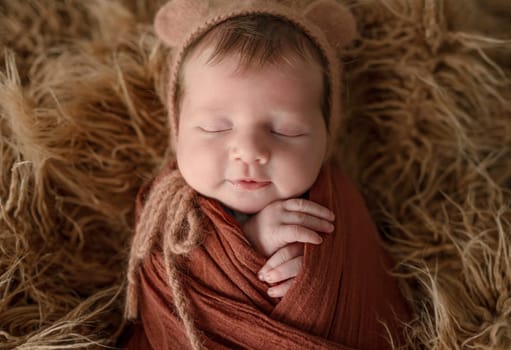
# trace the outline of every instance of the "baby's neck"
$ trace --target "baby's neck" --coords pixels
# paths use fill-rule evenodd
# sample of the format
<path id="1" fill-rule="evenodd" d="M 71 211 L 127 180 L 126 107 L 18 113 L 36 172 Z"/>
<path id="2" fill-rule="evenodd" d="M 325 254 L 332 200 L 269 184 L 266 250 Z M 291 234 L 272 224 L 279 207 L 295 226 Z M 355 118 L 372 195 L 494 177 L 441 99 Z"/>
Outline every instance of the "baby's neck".
<path id="1" fill-rule="evenodd" d="M 225 210 L 231 214 L 240 225 L 242 225 L 247 221 L 249 220 L 252 215 L 253 214 L 248 214 L 231 209 L 224 206 Z"/>

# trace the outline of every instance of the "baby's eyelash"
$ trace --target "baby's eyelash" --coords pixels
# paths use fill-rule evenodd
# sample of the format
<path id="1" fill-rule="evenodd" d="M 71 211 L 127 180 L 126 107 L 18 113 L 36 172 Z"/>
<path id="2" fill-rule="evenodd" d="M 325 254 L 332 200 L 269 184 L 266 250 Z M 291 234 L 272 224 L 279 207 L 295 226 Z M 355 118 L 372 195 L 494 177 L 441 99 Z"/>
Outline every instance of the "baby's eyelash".
<path id="1" fill-rule="evenodd" d="M 288 137 L 298 137 L 306 135 L 306 133 L 297 133 L 285 132 L 281 132 L 274 130 L 272 130 L 271 133 L 272 133 L 279 136 Z"/>
<path id="2" fill-rule="evenodd" d="M 232 129 L 230 128 L 220 128 L 222 129 L 208 128 L 199 126 L 198 129 L 203 132 L 210 133 L 220 133 L 224 132 L 229 131 Z"/>

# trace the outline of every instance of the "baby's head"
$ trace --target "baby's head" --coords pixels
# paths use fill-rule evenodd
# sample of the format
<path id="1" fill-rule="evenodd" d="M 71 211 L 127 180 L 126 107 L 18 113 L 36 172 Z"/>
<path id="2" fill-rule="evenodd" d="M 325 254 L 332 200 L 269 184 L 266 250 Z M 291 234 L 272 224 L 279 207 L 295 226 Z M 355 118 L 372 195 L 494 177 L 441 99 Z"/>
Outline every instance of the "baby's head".
<path id="1" fill-rule="evenodd" d="M 256 213 L 273 201 L 299 196 L 310 188 L 318 176 L 321 166 L 329 154 L 333 129 L 338 123 L 332 116 L 338 114 L 335 98 L 339 91 L 338 82 L 330 75 L 339 74 L 325 45 L 300 22 L 273 9 L 264 11 L 243 11 L 216 21 L 187 41 L 176 60 L 170 87 L 169 109 L 174 133 L 173 143 L 179 168 L 183 177 L 190 186 L 203 195 L 216 199 L 232 209 L 247 213 Z M 156 30 L 162 35 L 156 20 Z"/>

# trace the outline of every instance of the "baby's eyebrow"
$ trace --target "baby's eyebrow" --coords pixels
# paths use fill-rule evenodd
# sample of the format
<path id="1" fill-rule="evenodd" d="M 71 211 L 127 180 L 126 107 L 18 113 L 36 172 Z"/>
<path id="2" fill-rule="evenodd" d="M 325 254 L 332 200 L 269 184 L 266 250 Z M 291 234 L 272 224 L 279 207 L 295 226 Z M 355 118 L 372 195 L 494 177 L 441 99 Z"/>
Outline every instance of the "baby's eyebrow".
<path id="1" fill-rule="evenodd" d="M 229 111 L 224 107 L 226 106 L 218 105 L 205 105 L 201 106 L 198 106 L 196 110 L 202 113 L 206 113 L 209 115 L 213 115 L 213 116 L 226 118 L 226 117 L 229 113 Z"/>
<path id="2" fill-rule="evenodd" d="M 233 124 L 232 125 L 232 120 L 229 118 L 224 114 L 218 114 L 214 113 L 212 114 L 209 112 L 200 111 L 197 113 L 195 113 L 196 118 L 193 118 L 195 124 L 196 123 L 206 125 L 214 125 L 218 126 L 218 125 L 231 127 Z"/>
<path id="3" fill-rule="evenodd" d="M 275 119 L 284 123 L 290 123 L 299 124 L 304 126 L 308 126 L 310 120 L 314 119 L 313 113 L 310 113 L 301 109 L 295 111 L 283 110 L 276 110 L 272 113 Z M 321 113 L 317 115 L 321 118 Z"/>
<path id="4" fill-rule="evenodd" d="M 204 105 L 192 106 L 194 107 L 190 110 L 192 114 L 197 115 L 203 115 L 205 114 L 220 117 L 224 117 L 224 118 L 228 115 L 228 111 L 223 107 L 224 106 L 203 104 Z"/>
<path id="5" fill-rule="evenodd" d="M 202 104 L 200 105 L 194 105 L 193 108 L 194 111 L 209 112 L 215 112 L 219 110 L 219 108 L 217 107 L 212 107 L 206 104 Z"/>

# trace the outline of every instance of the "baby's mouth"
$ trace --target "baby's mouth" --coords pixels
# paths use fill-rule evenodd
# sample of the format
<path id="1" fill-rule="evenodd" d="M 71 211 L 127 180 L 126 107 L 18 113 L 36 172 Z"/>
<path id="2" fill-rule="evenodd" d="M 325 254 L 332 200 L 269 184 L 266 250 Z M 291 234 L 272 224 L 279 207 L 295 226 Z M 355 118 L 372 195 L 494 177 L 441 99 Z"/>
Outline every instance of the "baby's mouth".
<path id="1" fill-rule="evenodd" d="M 249 179 L 242 179 L 238 180 L 230 181 L 235 187 L 244 190 L 255 190 L 263 188 L 269 186 L 271 183 L 271 181 L 260 181 Z"/>

